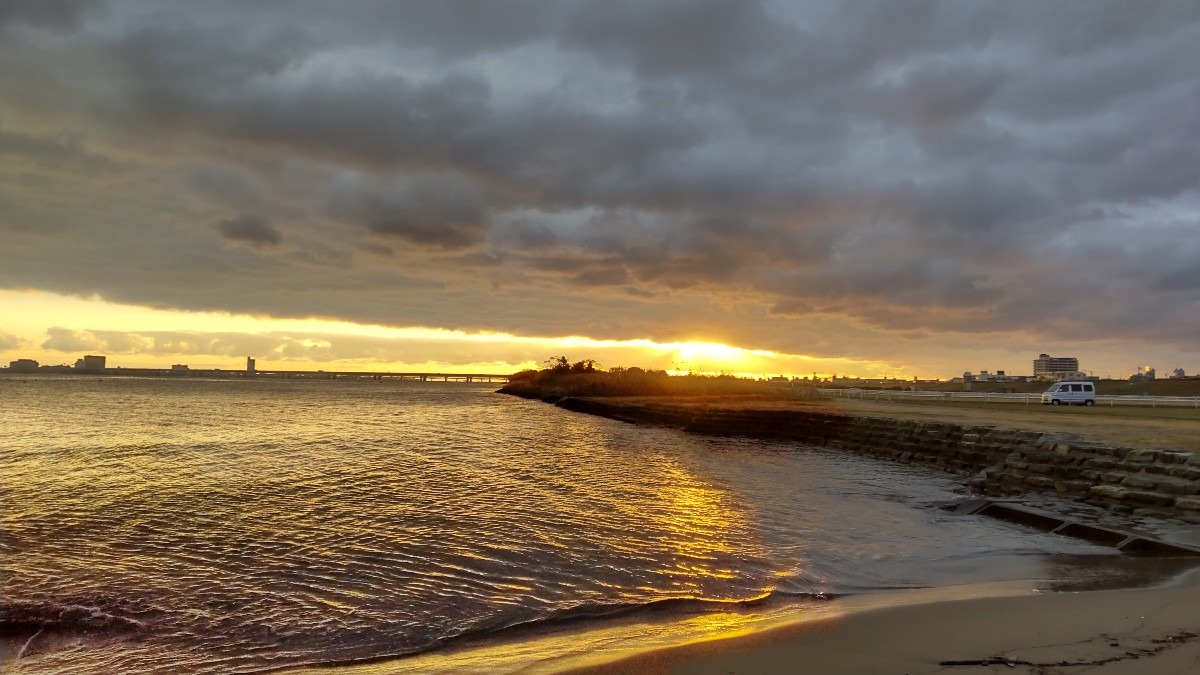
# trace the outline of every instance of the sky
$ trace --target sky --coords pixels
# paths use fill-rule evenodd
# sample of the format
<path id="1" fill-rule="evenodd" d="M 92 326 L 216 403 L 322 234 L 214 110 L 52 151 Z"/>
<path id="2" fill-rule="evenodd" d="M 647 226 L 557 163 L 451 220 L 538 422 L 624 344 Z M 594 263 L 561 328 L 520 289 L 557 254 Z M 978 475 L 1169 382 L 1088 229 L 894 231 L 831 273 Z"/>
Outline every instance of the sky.
<path id="1" fill-rule="evenodd" d="M 205 1 L 7 0 L 0 4 L 0 363 L 27 357 L 51 365 L 102 352 L 113 366 L 241 367 L 250 355 L 266 368 L 510 373 L 560 355 L 618 366 L 758 374 L 948 377 L 984 370 L 1028 374 L 1038 353 L 1078 357 L 1083 371 L 1122 378 L 1141 365 L 1200 372 L 1200 2 L 1164 1 L 679 1 Z"/>

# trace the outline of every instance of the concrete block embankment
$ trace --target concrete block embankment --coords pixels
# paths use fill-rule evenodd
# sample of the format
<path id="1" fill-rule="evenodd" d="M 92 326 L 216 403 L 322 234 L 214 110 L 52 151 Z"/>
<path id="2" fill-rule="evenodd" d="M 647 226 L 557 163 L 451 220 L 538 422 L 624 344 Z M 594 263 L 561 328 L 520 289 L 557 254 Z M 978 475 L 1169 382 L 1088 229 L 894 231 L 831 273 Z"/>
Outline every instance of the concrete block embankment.
<path id="1" fill-rule="evenodd" d="M 633 423 L 668 426 L 702 434 L 788 440 L 927 466 L 970 477 L 971 488 L 988 495 L 1012 495 L 1027 492 L 1052 493 L 1119 512 L 1174 518 L 1200 524 L 1200 453 L 1128 448 L 1090 442 L 1064 435 L 982 426 L 972 427 L 953 424 L 890 418 L 857 416 L 827 410 L 759 409 L 566 397 L 552 401 L 563 408 Z"/>

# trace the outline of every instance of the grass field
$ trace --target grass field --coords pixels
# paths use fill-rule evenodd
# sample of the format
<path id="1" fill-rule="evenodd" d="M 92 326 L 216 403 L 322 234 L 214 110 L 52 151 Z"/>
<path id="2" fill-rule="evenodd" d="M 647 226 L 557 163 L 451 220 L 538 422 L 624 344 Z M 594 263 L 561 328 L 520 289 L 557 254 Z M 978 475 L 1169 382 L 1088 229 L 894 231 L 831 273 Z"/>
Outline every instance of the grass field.
<path id="1" fill-rule="evenodd" d="M 986 403 L 974 401 L 908 400 L 901 402 L 888 402 L 839 399 L 823 399 L 822 404 L 832 409 L 863 415 L 946 422 L 976 426 L 998 426 L 1026 430 L 1075 434 L 1097 441 L 1131 447 L 1179 449 L 1200 452 L 1200 410 L 1192 408 L 1157 408 L 1126 406 L 1062 407 L 1008 403 Z"/>
<path id="2" fill-rule="evenodd" d="M 1170 449 L 1200 452 L 1200 410 L 1189 408 L 1148 408 L 1128 406 L 1060 407 L 1006 403 L 918 399 L 892 402 L 823 397 L 799 399 L 778 395 L 757 396 L 643 397 L 617 397 L 630 402 L 659 403 L 710 408 L 823 410 L 855 415 L 949 423 L 967 426 L 989 426 L 1032 431 L 1069 434 L 1104 443 L 1136 448 Z"/>
<path id="3" fill-rule="evenodd" d="M 1097 393 L 1103 395 L 1174 396 L 1200 396 L 1200 379 L 1189 378 L 1187 379 L 1167 379 L 1133 382 L 1126 380 L 1096 380 Z M 1000 383 L 973 382 L 970 391 L 976 392 L 999 392 L 1040 393 L 1046 391 L 1053 383 L 1045 382 L 1022 382 Z M 960 383 L 954 384 L 946 382 L 943 383 L 920 383 L 917 388 L 926 391 L 942 391 L 949 392 L 964 391 L 964 385 Z"/>

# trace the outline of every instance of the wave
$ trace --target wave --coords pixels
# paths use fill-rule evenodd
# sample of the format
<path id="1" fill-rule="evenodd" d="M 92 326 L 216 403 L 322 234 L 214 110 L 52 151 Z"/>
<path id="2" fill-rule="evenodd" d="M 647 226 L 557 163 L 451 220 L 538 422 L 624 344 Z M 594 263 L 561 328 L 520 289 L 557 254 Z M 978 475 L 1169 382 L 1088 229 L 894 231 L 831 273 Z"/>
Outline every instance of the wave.
<path id="1" fill-rule="evenodd" d="M 818 592 L 790 592 L 776 589 L 757 597 L 739 600 L 735 599 L 668 598 L 643 602 L 619 603 L 587 603 L 557 612 L 547 617 L 504 625 L 490 630 L 476 631 L 476 633 L 492 633 L 503 631 L 531 630 L 596 619 L 625 618 L 638 615 L 670 612 L 681 614 L 760 608 L 786 603 L 793 603 L 805 600 L 824 601 L 841 597 L 841 594 Z"/>
<path id="2" fill-rule="evenodd" d="M 439 637 L 424 645 L 406 650 L 357 658 L 332 659 L 270 667 L 259 672 L 271 672 L 306 667 L 328 668 L 381 662 L 402 658 L 408 658 L 481 639 L 516 639 L 575 625 L 614 619 L 633 619 L 670 613 L 670 617 L 711 612 L 756 609 L 806 601 L 823 602 L 845 596 L 839 593 L 811 592 L 794 592 L 775 590 L 754 598 L 721 600 L 696 598 L 667 598 L 645 602 L 611 603 L 604 602 L 586 603 L 552 613 L 546 616 L 526 620 L 508 621 L 501 619 L 475 626 L 471 629 L 455 635 Z"/>
<path id="3" fill-rule="evenodd" d="M 92 605 L 38 601 L 0 601 L 0 637 L 10 638 L 28 636 L 40 632 L 68 634 L 77 633 L 118 633 L 139 631 L 143 624 L 136 620 L 118 615 Z"/>

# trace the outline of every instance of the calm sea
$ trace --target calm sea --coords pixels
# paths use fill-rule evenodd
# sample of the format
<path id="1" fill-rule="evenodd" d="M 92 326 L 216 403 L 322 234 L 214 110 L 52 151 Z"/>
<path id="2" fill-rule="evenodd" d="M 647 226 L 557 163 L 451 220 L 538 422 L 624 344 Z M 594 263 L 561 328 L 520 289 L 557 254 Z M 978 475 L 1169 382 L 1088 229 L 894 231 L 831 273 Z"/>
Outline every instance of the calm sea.
<path id="1" fill-rule="evenodd" d="M 0 600 L 10 669 L 27 673 L 244 672 L 451 651 L 484 638 L 525 637 L 566 625 L 580 634 L 647 611 L 659 618 L 823 605 L 836 595 L 985 581 L 1014 568 L 992 561 L 1109 555 L 1108 550 L 983 519 L 949 514 L 938 506 L 957 499 L 959 481 L 924 470 L 810 447 L 694 436 L 671 430 L 637 427 L 494 393 L 494 386 L 449 383 L 0 377 Z"/>

